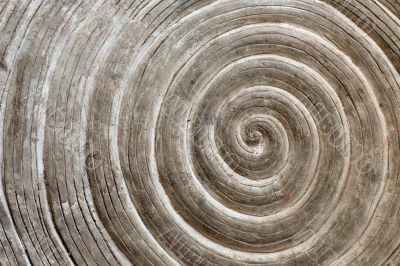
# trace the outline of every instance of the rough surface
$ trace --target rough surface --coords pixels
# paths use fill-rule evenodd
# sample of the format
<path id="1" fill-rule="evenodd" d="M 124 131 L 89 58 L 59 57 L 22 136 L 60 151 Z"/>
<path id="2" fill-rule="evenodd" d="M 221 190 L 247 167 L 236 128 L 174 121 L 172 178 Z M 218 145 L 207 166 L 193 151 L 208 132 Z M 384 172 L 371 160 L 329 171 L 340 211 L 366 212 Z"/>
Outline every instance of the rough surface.
<path id="1" fill-rule="evenodd" d="M 7 265 L 369 265 L 400 266 L 400 146 L 400 4 L 398 0 L 60 0 L 0 0 L 0 222 L 0 265 Z"/>

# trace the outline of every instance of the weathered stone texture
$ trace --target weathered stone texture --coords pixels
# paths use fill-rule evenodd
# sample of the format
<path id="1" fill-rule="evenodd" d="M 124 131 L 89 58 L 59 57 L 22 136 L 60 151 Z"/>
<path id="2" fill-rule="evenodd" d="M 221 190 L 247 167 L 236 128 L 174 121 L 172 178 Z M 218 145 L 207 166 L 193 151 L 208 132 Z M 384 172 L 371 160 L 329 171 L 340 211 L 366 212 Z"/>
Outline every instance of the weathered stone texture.
<path id="1" fill-rule="evenodd" d="M 395 0 L 27 0 L 0 0 L 0 265 L 348 265 L 400 265 L 400 2 Z"/>

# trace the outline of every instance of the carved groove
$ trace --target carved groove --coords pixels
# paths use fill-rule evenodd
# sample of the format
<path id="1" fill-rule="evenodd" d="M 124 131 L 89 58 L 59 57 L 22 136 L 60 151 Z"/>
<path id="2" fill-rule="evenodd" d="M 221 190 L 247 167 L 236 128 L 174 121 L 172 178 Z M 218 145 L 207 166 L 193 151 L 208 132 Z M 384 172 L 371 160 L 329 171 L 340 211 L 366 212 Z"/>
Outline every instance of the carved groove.
<path id="1" fill-rule="evenodd" d="M 109 0 L 102 1 L 92 0 L 0 0 L 0 147 L 0 265 L 400 265 L 400 135 L 400 4 L 398 0 Z"/>

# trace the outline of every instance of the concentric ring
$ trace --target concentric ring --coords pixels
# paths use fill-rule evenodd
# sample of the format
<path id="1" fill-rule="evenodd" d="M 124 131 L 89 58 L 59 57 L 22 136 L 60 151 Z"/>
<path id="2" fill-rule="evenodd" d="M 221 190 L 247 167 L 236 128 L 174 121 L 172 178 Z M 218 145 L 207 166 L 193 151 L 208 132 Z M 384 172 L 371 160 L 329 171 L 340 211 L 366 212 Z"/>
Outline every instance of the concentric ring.
<path id="1" fill-rule="evenodd" d="M 2 88 L 0 114 L 1 141 L 0 246 L 0 261 L 6 265 L 394 265 L 400 264 L 399 160 L 400 80 L 400 13 L 395 1 L 377 0 L 370 1 L 344 0 L 317 1 L 309 0 L 176 0 L 66 1 L 23 0 L 0 3 L 0 83 Z"/>

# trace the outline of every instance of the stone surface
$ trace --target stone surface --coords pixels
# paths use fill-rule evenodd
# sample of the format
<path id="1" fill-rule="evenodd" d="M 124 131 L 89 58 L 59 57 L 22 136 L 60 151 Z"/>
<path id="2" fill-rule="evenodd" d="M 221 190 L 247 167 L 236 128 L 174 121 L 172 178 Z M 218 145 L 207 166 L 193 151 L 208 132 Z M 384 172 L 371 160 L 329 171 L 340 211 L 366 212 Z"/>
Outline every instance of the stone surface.
<path id="1" fill-rule="evenodd" d="M 0 265 L 394 265 L 400 265 L 400 141 L 400 2 L 395 0 L 95 0 L 0 0 L 0 187 Z"/>

